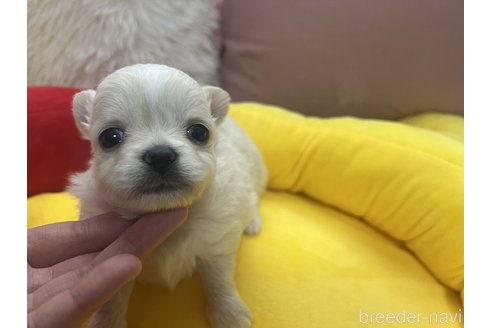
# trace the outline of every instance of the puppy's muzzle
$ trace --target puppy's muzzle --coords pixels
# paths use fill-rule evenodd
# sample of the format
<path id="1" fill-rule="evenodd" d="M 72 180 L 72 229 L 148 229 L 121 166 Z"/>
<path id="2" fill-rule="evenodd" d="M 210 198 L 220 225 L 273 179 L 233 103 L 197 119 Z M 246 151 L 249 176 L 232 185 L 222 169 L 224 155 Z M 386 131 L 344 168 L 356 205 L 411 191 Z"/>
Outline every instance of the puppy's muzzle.
<path id="1" fill-rule="evenodd" d="M 150 149 L 145 152 L 142 158 L 144 162 L 148 164 L 155 172 L 162 174 L 166 173 L 172 166 L 178 157 L 178 155 L 172 148 L 165 146 L 158 146 Z"/>

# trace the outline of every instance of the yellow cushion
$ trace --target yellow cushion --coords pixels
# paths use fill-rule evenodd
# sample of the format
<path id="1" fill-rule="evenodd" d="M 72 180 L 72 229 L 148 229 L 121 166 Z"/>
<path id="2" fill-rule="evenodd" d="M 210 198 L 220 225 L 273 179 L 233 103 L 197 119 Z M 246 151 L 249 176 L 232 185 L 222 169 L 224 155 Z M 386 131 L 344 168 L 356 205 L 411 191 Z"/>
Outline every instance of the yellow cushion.
<path id="1" fill-rule="evenodd" d="M 463 142 L 464 138 L 464 133 L 463 118 L 458 116 L 448 114 L 436 113 L 426 113 L 410 116 L 401 120 L 401 122 L 414 126 L 428 129 L 436 131 L 462 142 Z"/>
<path id="2" fill-rule="evenodd" d="M 252 137 L 264 155 L 270 173 L 269 190 L 262 198 L 260 211 L 263 219 L 263 232 L 257 237 L 244 236 L 239 252 L 236 279 L 241 295 L 254 313 L 254 327 L 340 327 L 381 326 L 381 320 L 389 325 L 402 326 L 395 319 L 411 321 L 414 315 L 420 315 L 418 327 L 447 323 L 447 327 L 461 327 L 462 316 L 459 293 L 463 288 L 463 142 L 439 129 L 426 128 L 424 119 L 418 124 L 344 118 L 323 119 L 307 118 L 275 107 L 249 103 L 231 105 L 231 114 Z M 179 284 L 173 292 L 158 287 L 137 285 L 131 300 L 128 316 L 130 327 L 207 327 L 204 315 L 204 299 L 197 275 Z M 35 196 L 28 200 L 29 226 L 77 218 L 74 199 L 62 193 Z M 456 122 L 459 118 L 449 117 Z"/>

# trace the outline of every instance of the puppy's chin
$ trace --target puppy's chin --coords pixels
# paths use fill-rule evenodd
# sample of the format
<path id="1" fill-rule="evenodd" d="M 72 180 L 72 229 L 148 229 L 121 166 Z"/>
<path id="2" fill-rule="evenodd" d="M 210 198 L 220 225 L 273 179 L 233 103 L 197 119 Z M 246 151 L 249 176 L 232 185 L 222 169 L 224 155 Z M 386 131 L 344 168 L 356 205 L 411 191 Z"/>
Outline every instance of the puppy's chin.
<path id="1" fill-rule="evenodd" d="M 146 191 L 137 196 L 130 197 L 120 205 L 133 212 L 142 213 L 159 211 L 182 207 L 189 207 L 197 197 L 195 192 L 191 192 L 180 189 L 173 189 L 175 190 L 161 191 Z"/>
<path id="2" fill-rule="evenodd" d="M 104 198 L 121 214 L 129 218 L 133 218 L 145 213 L 163 211 L 183 207 L 188 207 L 203 194 L 206 184 L 198 185 L 187 184 L 178 186 L 168 185 L 163 185 L 137 186 L 130 189 L 120 190 L 106 190 Z"/>

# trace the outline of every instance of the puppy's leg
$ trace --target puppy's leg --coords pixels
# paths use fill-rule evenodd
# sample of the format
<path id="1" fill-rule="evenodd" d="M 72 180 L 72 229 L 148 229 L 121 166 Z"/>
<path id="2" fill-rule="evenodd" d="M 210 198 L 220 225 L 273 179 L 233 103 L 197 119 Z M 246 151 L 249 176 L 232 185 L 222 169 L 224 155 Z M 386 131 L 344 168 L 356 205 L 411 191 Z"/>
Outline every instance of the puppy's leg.
<path id="1" fill-rule="evenodd" d="M 251 326 L 252 317 L 248 308 L 242 300 L 237 290 L 234 279 L 235 265 L 235 254 L 217 256 L 214 259 L 200 260 L 198 264 L 198 268 L 203 284 L 207 300 L 207 314 L 213 328 L 246 328 Z"/>
<path id="2" fill-rule="evenodd" d="M 253 218 L 249 224 L 244 231 L 246 234 L 251 235 L 256 235 L 260 232 L 261 228 L 261 220 L 259 212 L 259 198 L 257 193 L 255 192 L 251 192 L 251 195 L 252 203 L 248 211 L 251 212 L 251 217 Z"/>
<path id="3" fill-rule="evenodd" d="M 257 214 L 253 219 L 245 230 L 245 233 L 249 235 L 258 235 L 261 229 L 261 220 L 259 216 L 259 214 Z"/>
<path id="4" fill-rule="evenodd" d="M 89 328 L 125 328 L 127 325 L 126 320 L 126 316 L 129 300 L 133 290 L 134 284 L 134 280 L 126 285 L 109 301 L 97 312 L 90 318 L 89 323 Z"/>

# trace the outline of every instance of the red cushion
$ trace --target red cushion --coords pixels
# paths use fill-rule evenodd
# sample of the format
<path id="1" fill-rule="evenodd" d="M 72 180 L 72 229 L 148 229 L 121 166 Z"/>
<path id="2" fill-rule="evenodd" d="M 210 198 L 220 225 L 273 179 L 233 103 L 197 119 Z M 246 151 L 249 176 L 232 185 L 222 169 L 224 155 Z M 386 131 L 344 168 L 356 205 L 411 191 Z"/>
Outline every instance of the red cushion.
<path id="1" fill-rule="evenodd" d="M 72 117 L 71 106 L 73 96 L 79 89 L 54 87 L 29 87 L 27 91 L 27 128 L 28 132 L 27 139 L 27 175 L 28 181 L 27 192 L 28 196 L 44 192 L 58 192 L 66 188 L 68 181 L 68 177 L 72 172 L 82 171 L 86 168 L 90 154 L 90 145 L 88 141 L 81 138 Z"/>

